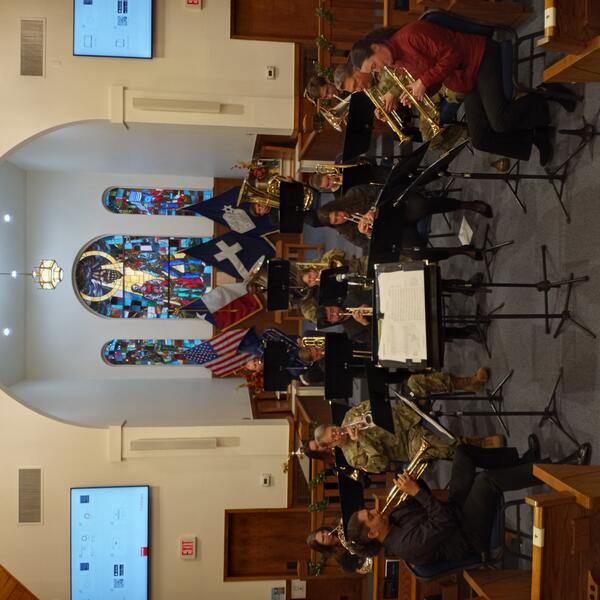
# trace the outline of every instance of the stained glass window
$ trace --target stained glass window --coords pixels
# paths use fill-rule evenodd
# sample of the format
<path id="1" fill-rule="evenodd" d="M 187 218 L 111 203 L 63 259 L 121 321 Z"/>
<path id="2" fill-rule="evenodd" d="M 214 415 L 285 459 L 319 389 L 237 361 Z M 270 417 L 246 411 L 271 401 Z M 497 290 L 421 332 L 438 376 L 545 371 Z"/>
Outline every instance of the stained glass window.
<path id="1" fill-rule="evenodd" d="M 212 192 L 208 190 L 148 188 L 128 188 L 114 187 L 106 190 L 103 195 L 102 202 L 106 209 L 112 212 L 122 214 L 164 215 L 197 214 L 193 212 L 186 213 L 185 209 L 191 205 L 199 203 L 212 197 Z"/>
<path id="2" fill-rule="evenodd" d="M 178 366 L 192 364 L 184 356 L 184 352 L 202 343 L 202 339 L 112 339 L 103 346 L 101 354 L 104 361 L 111 366 L 128 365 L 171 365 Z"/>
<path id="3" fill-rule="evenodd" d="M 186 307 L 212 288 L 212 267 L 183 253 L 184 249 L 207 241 L 211 238 L 170 237 L 113 235 L 100 238 L 89 244 L 76 258 L 74 268 L 76 288 L 80 299 L 89 309 L 103 316 L 113 318 L 196 318 L 195 311 L 186 311 Z"/>

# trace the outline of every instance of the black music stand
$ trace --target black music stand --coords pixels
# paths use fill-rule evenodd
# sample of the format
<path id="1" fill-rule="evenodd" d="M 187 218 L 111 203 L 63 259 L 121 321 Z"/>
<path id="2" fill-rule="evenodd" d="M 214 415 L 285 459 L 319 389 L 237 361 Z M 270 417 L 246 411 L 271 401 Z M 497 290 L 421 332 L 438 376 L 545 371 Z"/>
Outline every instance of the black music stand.
<path id="1" fill-rule="evenodd" d="M 279 197 L 280 202 L 279 213 L 279 229 L 281 233 L 302 233 L 304 225 L 304 186 L 301 182 L 291 181 L 281 181 Z"/>
<path id="2" fill-rule="evenodd" d="M 327 269 L 321 271 L 319 282 L 318 299 L 319 306 L 337 306 L 341 305 L 346 297 L 348 290 L 348 281 L 337 281 L 336 276 L 342 274 L 348 273 L 348 267 L 337 267 L 339 268 Z"/>
<path id="3" fill-rule="evenodd" d="M 367 152 L 370 146 L 373 126 L 374 106 L 364 93 L 360 92 L 352 94 L 350 101 L 342 155 L 342 163 L 354 162 L 359 156 Z"/>
<path id="4" fill-rule="evenodd" d="M 345 333 L 325 333 L 325 378 L 324 395 L 326 400 L 337 399 L 347 399 L 353 395 L 353 371 L 358 366 L 354 362 L 352 351 L 354 346 Z"/>
<path id="5" fill-rule="evenodd" d="M 391 405 L 389 401 L 389 395 L 385 375 L 382 374 L 383 369 L 379 368 L 372 364 L 366 366 L 366 374 L 373 421 L 379 426 L 394 434 L 395 430 Z"/>
<path id="6" fill-rule="evenodd" d="M 341 195 L 343 195 L 351 188 L 358 185 L 366 185 L 374 183 L 373 167 L 369 164 L 360 164 L 352 167 L 347 167 L 342 170 L 342 183 L 340 191 Z"/>
<path id="7" fill-rule="evenodd" d="M 292 378 L 287 369 L 288 361 L 288 357 L 286 345 L 282 342 L 270 341 L 266 343 L 263 357 L 264 369 L 264 387 L 265 391 L 285 391 L 290 383 Z"/>
<path id="8" fill-rule="evenodd" d="M 276 259 L 269 259 L 267 265 L 267 311 L 282 310 L 287 310 L 289 307 L 290 291 L 290 262 L 286 260 Z"/>
<path id="9" fill-rule="evenodd" d="M 342 517 L 342 524 L 347 540 L 347 528 L 349 520 L 355 512 L 360 510 L 364 507 L 363 490 L 363 486 L 359 481 L 338 472 L 338 486 Z"/>

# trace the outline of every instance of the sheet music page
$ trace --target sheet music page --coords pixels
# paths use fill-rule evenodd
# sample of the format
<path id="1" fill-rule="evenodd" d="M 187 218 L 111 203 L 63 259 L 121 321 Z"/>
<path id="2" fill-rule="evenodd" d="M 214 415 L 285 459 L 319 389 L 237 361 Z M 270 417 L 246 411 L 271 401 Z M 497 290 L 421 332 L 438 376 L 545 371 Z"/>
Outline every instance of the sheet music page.
<path id="1" fill-rule="evenodd" d="M 401 271 L 385 272 L 378 274 L 379 301 L 379 310 L 384 316 L 381 322 L 378 355 L 380 360 L 403 362 L 408 360 L 417 361 L 427 360 L 425 295 L 425 286 L 424 273 L 421 269 L 417 271 Z"/>

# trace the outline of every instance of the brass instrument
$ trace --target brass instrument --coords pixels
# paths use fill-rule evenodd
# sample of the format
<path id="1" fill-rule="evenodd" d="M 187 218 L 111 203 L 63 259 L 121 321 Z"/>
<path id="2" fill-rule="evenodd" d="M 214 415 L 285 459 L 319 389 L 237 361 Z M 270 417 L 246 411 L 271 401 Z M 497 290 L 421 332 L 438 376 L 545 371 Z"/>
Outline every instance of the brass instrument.
<path id="1" fill-rule="evenodd" d="M 316 173 L 324 175 L 337 175 L 342 176 L 345 169 L 355 167 L 358 165 L 354 164 L 339 164 L 331 163 L 333 164 L 318 163 L 316 166 Z"/>
<path id="2" fill-rule="evenodd" d="M 381 93 L 377 87 L 370 88 L 364 88 L 364 92 L 374 105 L 381 113 L 384 117 L 386 122 L 398 137 L 401 144 L 407 142 L 411 141 L 411 137 L 403 132 L 402 128 L 404 125 L 401 118 L 395 110 L 388 112 L 385 108 L 381 95 Z"/>
<path id="3" fill-rule="evenodd" d="M 346 217 L 346 221 L 349 221 L 358 224 L 362 221 L 363 215 L 359 213 L 351 213 Z M 369 224 L 368 222 L 368 229 L 372 229 L 373 225 L 371 221 Z"/>
<path id="4" fill-rule="evenodd" d="M 328 261 L 304 261 L 302 262 L 298 261 L 294 263 L 299 270 L 303 271 L 311 269 L 320 270 L 343 267 L 341 266 L 345 266 L 342 260 L 336 258 L 332 258 Z"/>
<path id="5" fill-rule="evenodd" d="M 406 468 L 404 472 L 410 474 L 416 481 L 420 478 L 429 465 L 427 461 L 423 460 L 423 456 L 427 450 L 432 446 L 425 438 L 422 438 L 421 445 L 419 449 Z M 394 509 L 404 502 L 408 496 L 405 491 L 401 493 L 398 487 L 395 485 L 387 495 L 386 502 L 380 514 L 385 515 L 390 508 Z"/>
<path id="6" fill-rule="evenodd" d="M 417 100 L 410 90 L 409 86 L 416 81 L 414 78 L 406 69 L 402 67 L 396 72 L 388 66 L 384 66 L 384 71 L 391 79 L 394 83 L 410 100 L 420 114 L 421 119 L 425 120 L 432 130 L 434 137 L 440 133 L 442 129 L 439 123 L 440 119 L 439 112 L 435 104 L 426 93 L 421 101 Z"/>
<path id="7" fill-rule="evenodd" d="M 364 312 L 366 317 L 367 316 L 372 316 L 373 312 L 373 308 L 371 307 L 347 307 L 345 311 L 343 311 L 339 312 L 340 316 L 353 316 L 354 311 L 356 311 L 360 310 Z"/>
<path id="8" fill-rule="evenodd" d="M 254 185 L 250 184 L 247 178 L 243 181 L 238 197 L 237 202 L 238 206 L 244 202 L 262 205 L 278 209 L 280 205 L 280 186 L 281 182 L 287 180 L 279 175 L 274 175 L 267 180 L 266 184 L 262 184 Z M 309 210 L 314 202 L 314 189 L 307 185 L 304 185 L 303 206 L 303 210 Z"/>
<path id="9" fill-rule="evenodd" d="M 345 426 L 344 429 L 353 429 L 356 431 L 361 431 L 375 427 L 376 425 L 373 419 L 371 411 L 365 411 L 361 416 L 361 417 Z"/>
<path id="10" fill-rule="evenodd" d="M 347 120 L 349 108 L 349 100 L 350 96 L 346 99 L 340 99 L 336 97 L 336 99 L 340 100 L 338 104 L 332 107 L 326 107 L 320 99 L 314 100 L 305 89 L 304 96 L 315 106 L 317 111 L 322 114 L 326 121 L 338 132 L 342 132 L 347 124 Z"/>
<path id="11" fill-rule="evenodd" d="M 316 347 L 325 350 L 325 336 L 307 336 L 302 338 L 301 342 L 303 347 Z M 353 358 L 363 358 L 368 360 L 372 359 L 372 352 L 368 350 L 353 349 L 352 354 Z M 351 474 L 351 478 L 357 479 Z"/>
<path id="12" fill-rule="evenodd" d="M 331 532 L 331 535 L 336 535 L 341 545 L 351 554 L 355 555 L 358 553 L 353 541 L 347 540 L 344 531 L 342 518 L 339 523 Z M 364 558 L 362 566 L 355 570 L 360 574 L 367 574 L 373 570 L 373 557 Z"/>

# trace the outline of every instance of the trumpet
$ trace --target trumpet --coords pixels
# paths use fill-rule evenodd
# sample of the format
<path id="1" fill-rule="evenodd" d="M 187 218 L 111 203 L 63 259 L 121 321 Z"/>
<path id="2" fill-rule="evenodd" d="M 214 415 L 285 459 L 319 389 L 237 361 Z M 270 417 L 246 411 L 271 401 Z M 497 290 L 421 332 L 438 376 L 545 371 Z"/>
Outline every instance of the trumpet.
<path id="1" fill-rule="evenodd" d="M 373 316 L 373 307 L 347 307 L 345 311 L 339 312 L 340 316 L 353 316 L 354 312 L 359 310 L 363 312 L 365 316 Z"/>
<path id="2" fill-rule="evenodd" d="M 346 432 L 351 429 L 353 429 L 358 432 L 375 427 L 376 425 L 373 419 L 371 411 L 366 411 L 356 420 L 350 423 L 343 428 Z"/>
<path id="3" fill-rule="evenodd" d="M 409 87 L 416 80 L 405 68 L 401 67 L 398 72 L 395 71 L 388 66 L 384 66 L 384 71 L 391 79 L 397 87 L 401 89 L 418 111 L 420 113 L 420 117 L 426 121 L 430 127 L 434 136 L 438 135 L 442 129 L 439 123 L 440 119 L 439 112 L 434 103 L 429 96 L 425 94 L 422 100 L 417 100 L 412 93 Z"/>
<path id="4" fill-rule="evenodd" d="M 359 213 L 351 213 L 346 217 L 346 221 L 349 221 L 357 224 L 357 225 L 362 222 L 363 217 L 365 216 Z M 371 222 L 367 222 L 368 229 L 372 229 L 373 225 L 372 220 Z"/>
<path id="5" fill-rule="evenodd" d="M 416 480 L 420 478 L 429 465 L 427 461 L 423 460 L 423 456 L 427 450 L 432 446 L 425 438 L 421 438 L 421 446 L 404 471 L 409 474 Z M 379 512 L 384 516 L 389 509 L 394 509 L 404 502 L 408 496 L 406 492 L 401 493 L 399 488 L 395 484 L 388 494 L 383 509 Z"/>
<path id="6" fill-rule="evenodd" d="M 381 95 L 381 93 L 377 87 L 370 88 L 364 88 L 364 92 L 374 105 L 381 113 L 384 117 L 386 122 L 398 137 L 401 144 L 407 142 L 411 141 L 411 137 L 403 132 L 402 128 L 404 125 L 401 118 L 395 110 L 388 112 L 385 108 Z"/>
<path id="7" fill-rule="evenodd" d="M 325 351 L 325 336 L 306 336 L 301 339 L 301 344 L 303 348 L 315 347 Z M 372 359 L 372 352 L 369 350 L 352 349 L 352 354 L 353 358 L 368 359 Z M 372 422 L 372 416 L 371 419 Z"/>

